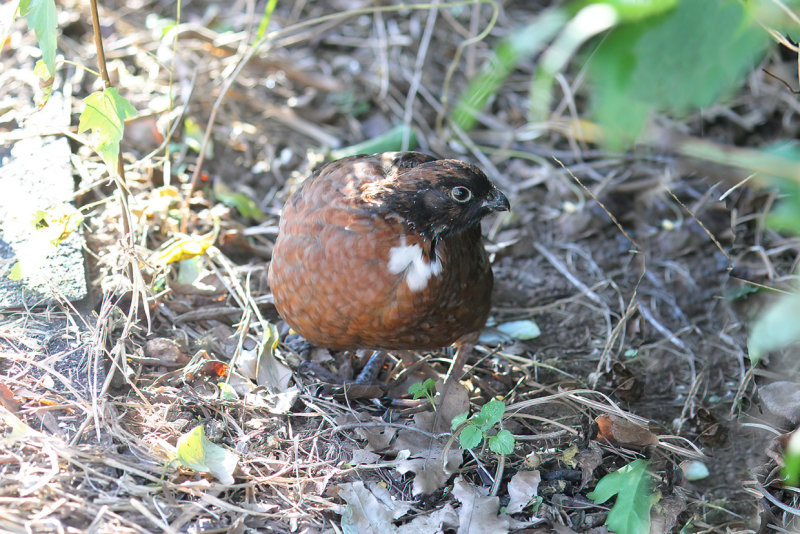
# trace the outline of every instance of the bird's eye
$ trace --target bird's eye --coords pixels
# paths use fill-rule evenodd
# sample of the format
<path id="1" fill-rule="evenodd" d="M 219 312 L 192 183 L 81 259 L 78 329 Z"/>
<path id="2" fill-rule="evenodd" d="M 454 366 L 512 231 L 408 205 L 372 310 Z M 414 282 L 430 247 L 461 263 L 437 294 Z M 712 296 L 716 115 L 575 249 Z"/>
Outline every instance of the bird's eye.
<path id="1" fill-rule="evenodd" d="M 461 186 L 456 186 L 451 190 L 450 195 L 452 199 L 460 203 L 464 203 L 469 201 L 472 197 L 472 192 L 467 187 Z"/>

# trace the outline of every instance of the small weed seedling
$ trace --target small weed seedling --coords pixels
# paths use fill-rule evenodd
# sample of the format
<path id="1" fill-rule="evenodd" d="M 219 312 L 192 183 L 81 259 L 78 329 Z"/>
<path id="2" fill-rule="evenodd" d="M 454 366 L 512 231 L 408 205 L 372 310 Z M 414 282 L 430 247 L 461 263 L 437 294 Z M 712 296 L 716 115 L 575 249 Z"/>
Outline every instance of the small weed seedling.
<path id="1" fill-rule="evenodd" d="M 415 383 L 409 386 L 408 391 L 415 400 L 424 397 L 426 397 L 434 408 L 435 409 L 434 399 L 435 393 L 435 381 L 432 379 L 428 379 L 420 383 Z"/>
<path id="2" fill-rule="evenodd" d="M 482 443 L 487 444 L 492 451 L 498 454 L 507 455 L 513 453 L 515 442 L 514 437 L 508 430 L 500 429 L 496 434 L 489 436 L 488 432 L 496 425 L 500 423 L 506 407 L 504 402 L 497 400 L 492 400 L 482 407 L 480 412 L 469 417 L 467 412 L 452 418 L 452 428 L 455 433 L 460 427 L 459 442 L 463 449 L 471 449 Z"/>

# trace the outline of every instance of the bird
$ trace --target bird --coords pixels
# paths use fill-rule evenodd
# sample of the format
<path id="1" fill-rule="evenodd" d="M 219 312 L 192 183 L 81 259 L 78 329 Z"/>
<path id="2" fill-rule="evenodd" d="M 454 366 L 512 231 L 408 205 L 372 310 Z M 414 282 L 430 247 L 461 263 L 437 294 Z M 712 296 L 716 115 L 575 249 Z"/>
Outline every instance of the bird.
<path id="1" fill-rule="evenodd" d="M 306 178 L 284 204 L 268 271 L 268 281 L 278 313 L 294 331 L 313 345 L 333 350 L 371 349 L 376 354 L 388 351 L 428 351 L 476 341 L 490 314 L 493 274 L 479 226 L 482 218 L 494 212 L 511 210 L 509 200 L 477 166 L 455 159 L 438 159 L 425 153 L 405 151 L 352 156 L 326 163 Z M 453 369 L 457 355 L 447 376 L 462 370 Z"/>

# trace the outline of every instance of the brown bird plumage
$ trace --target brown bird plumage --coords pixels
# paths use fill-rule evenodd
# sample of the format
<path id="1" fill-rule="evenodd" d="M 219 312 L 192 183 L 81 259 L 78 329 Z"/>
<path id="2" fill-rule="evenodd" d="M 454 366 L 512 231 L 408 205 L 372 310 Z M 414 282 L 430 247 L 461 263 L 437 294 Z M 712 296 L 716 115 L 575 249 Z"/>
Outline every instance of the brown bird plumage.
<path id="1" fill-rule="evenodd" d="M 481 238 L 480 219 L 489 213 L 509 209 L 508 200 L 477 167 L 457 160 L 437 159 L 414 151 L 350 157 L 327 164 L 310 176 L 286 202 L 269 270 L 269 282 L 277 310 L 290 326 L 312 344 L 333 349 L 427 350 L 443 347 L 479 333 L 489 315 L 493 276 Z"/>

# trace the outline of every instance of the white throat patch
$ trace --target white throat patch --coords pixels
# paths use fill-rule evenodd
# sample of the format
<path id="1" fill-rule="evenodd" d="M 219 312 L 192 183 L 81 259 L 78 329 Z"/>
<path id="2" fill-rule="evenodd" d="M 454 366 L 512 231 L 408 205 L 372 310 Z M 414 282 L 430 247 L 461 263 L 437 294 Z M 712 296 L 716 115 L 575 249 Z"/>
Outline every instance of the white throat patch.
<path id="1" fill-rule="evenodd" d="M 417 244 L 411 245 L 406 245 L 406 240 L 404 236 L 400 245 L 396 247 L 391 248 L 388 266 L 389 271 L 394 274 L 405 273 L 405 280 L 410 290 L 415 292 L 423 290 L 426 286 L 431 276 L 436 276 L 440 274 L 442 270 L 442 264 L 440 258 L 437 256 L 434 262 L 429 262 L 427 257 L 423 254 L 422 248 Z"/>

